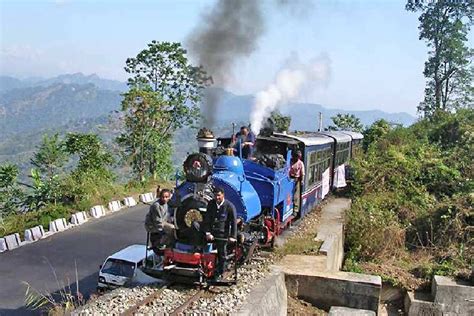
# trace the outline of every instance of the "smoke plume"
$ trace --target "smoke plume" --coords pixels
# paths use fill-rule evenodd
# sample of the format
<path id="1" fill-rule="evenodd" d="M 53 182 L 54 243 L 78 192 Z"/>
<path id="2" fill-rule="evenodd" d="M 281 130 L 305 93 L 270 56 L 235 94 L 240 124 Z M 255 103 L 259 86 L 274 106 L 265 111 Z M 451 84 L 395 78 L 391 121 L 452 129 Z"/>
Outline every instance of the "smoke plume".
<path id="1" fill-rule="evenodd" d="M 292 57 L 292 63 L 278 72 L 274 81 L 265 89 L 257 93 L 255 99 L 250 118 L 252 126 L 252 130 L 257 134 L 259 133 L 265 120 L 269 117 L 272 111 L 276 109 L 280 105 L 296 98 L 306 86 L 310 84 L 314 85 L 325 84 L 329 80 L 330 72 L 330 60 L 326 55 L 313 59 L 307 63 L 301 63 L 294 60 L 298 58 Z"/>
<path id="2" fill-rule="evenodd" d="M 191 54 L 197 57 L 198 61 L 212 77 L 214 83 L 219 85 L 224 86 L 232 79 L 232 67 L 238 58 L 248 56 L 256 50 L 258 41 L 264 32 L 264 25 L 262 9 L 262 2 L 254 0 L 219 0 L 209 13 L 203 16 L 204 23 L 200 24 L 192 33 L 188 39 L 189 49 Z M 214 89 L 208 89 L 204 96 L 203 114 L 205 121 L 205 126 L 212 126 L 215 120 L 216 106 L 219 100 Z"/>
<path id="3" fill-rule="evenodd" d="M 206 71 L 212 78 L 214 84 L 224 87 L 233 79 L 232 69 L 236 61 L 241 58 L 250 56 L 258 47 L 258 43 L 265 31 L 265 17 L 269 10 L 264 10 L 265 1 L 260 0 L 218 0 L 215 5 L 208 13 L 203 15 L 201 22 L 189 35 L 187 41 L 189 52 Z M 311 0 L 270 0 L 267 4 L 274 7 L 279 11 L 299 19 L 310 12 L 312 8 Z M 207 89 L 204 95 L 202 110 L 204 121 L 204 126 L 214 126 L 216 109 L 219 100 L 219 94 L 213 89 Z"/>

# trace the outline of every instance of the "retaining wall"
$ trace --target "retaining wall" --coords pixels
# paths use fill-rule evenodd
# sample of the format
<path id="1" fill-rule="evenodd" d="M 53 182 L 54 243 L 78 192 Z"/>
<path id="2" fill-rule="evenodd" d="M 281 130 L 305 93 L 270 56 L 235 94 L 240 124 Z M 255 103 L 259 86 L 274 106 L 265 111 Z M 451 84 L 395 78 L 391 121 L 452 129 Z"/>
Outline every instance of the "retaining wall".
<path id="1" fill-rule="evenodd" d="M 287 293 L 284 274 L 278 270 L 274 270 L 264 281 L 259 283 L 248 295 L 242 307 L 238 309 L 235 315 L 263 315 L 279 316 L 277 315 L 286 316 L 287 314 Z"/>
<path id="2" fill-rule="evenodd" d="M 447 277 L 439 276 L 434 276 L 432 283 L 431 293 L 412 292 L 408 292 L 405 298 L 405 310 L 409 316 L 420 315 L 474 315 L 474 286 L 466 282 L 456 281 Z"/>
<path id="3" fill-rule="evenodd" d="M 379 276 L 375 276 L 346 272 L 338 272 L 332 271 L 330 272 L 317 272 L 310 275 L 306 274 L 286 274 L 285 279 L 288 290 L 292 295 L 311 303 L 317 307 L 328 311 L 331 306 L 341 306 L 359 309 L 370 310 L 377 312 L 379 304 L 382 284 L 382 280 Z"/>

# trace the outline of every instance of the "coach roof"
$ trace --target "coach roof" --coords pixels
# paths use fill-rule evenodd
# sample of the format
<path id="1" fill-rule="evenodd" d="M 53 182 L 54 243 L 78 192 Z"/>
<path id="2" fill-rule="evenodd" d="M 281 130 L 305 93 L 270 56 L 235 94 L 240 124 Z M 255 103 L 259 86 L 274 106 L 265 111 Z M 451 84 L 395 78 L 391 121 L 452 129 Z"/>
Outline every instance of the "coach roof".
<path id="1" fill-rule="evenodd" d="M 324 135 L 331 137 L 335 139 L 338 143 L 351 142 L 352 138 L 349 135 L 339 131 L 324 131 L 318 133 Z"/>
<path id="2" fill-rule="evenodd" d="M 362 134 L 358 132 L 348 131 L 341 131 L 341 132 L 350 136 L 354 140 L 359 140 L 364 138 Z"/>
<path id="3" fill-rule="evenodd" d="M 327 136 L 316 133 L 307 133 L 299 135 L 291 134 L 274 133 L 275 136 L 292 138 L 293 139 L 297 140 L 304 143 L 307 146 L 320 145 L 334 143 L 333 139 Z"/>

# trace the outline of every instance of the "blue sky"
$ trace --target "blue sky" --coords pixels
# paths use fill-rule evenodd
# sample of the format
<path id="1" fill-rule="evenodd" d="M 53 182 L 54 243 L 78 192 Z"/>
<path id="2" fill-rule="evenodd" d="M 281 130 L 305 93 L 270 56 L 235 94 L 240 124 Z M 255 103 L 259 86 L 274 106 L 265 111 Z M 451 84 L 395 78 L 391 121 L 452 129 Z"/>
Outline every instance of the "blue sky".
<path id="1" fill-rule="evenodd" d="M 234 79 L 227 88 L 235 93 L 254 93 L 268 85 L 284 62 L 296 54 L 300 60 L 304 61 L 323 54 L 331 59 L 331 76 L 327 84 L 306 90 L 297 100 L 318 103 L 327 107 L 357 110 L 378 109 L 390 112 L 404 111 L 413 114 L 423 94 L 424 82 L 422 72 L 427 50 L 425 44 L 418 40 L 418 28 L 417 14 L 404 11 L 404 1 L 376 0 L 315 1 L 306 14 L 290 14 L 270 5 L 268 0 L 265 7 L 266 17 L 266 31 L 258 43 L 258 49 L 249 57 L 238 60 L 233 68 Z M 123 69 L 126 58 L 134 56 L 152 40 L 180 41 L 184 42 L 191 31 L 201 20 L 202 14 L 212 8 L 213 0 L 101 1 L 71 0 L 43 1 L 0 0 L 0 74 L 20 77 L 37 76 L 52 76 L 63 73 L 80 72 L 87 74 L 96 73 L 105 78 L 125 80 L 126 74 Z"/>

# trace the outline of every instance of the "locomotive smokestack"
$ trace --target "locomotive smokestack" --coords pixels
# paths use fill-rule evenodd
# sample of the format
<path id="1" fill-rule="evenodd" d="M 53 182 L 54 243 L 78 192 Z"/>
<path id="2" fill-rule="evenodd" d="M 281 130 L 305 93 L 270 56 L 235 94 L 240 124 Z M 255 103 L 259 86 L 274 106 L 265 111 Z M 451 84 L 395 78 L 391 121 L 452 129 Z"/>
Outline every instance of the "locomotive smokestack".
<path id="1" fill-rule="evenodd" d="M 212 149 L 214 149 L 215 148 L 216 140 L 213 133 L 210 129 L 204 128 L 202 128 L 198 131 L 197 138 L 199 150 L 200 153 L 204 153 L 210 155 L 212 154 Z"/>

